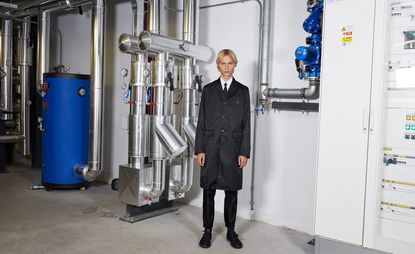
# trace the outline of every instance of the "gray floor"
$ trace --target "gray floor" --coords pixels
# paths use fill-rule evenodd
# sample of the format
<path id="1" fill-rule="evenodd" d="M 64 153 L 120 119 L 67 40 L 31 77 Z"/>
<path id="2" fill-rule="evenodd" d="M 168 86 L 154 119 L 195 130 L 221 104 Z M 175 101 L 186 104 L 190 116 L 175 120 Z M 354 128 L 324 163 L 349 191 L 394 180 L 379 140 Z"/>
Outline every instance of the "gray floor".
<path id="1" fill-rule="evenodd" d="M 112 191 L 108 185 L 94 185 L 85 191 L 58 191 L 48 192 L 44 190 L 33 191 L 29 188 L 32 183 L 39 181 L 40 177 L 39 171 L 16 165 L 7 167 L 10 173 L 0 174 L 0 253 L 38 254 L 91 253 L 107 254 L 125 253 L 178 253 L 182 254 L 191 253 L 220 253 L 295 254 L 314 253 L 313 247 L 306 244 L 312 237 L 298 232 L 261 223 L 249 221 L 238 218 L 236 230 L 244 244 L 244 248 L 240 250 L 233 249 L 225 239 L 226 232 L 221 214 L 217 214 L 214 229 L 212 247 L 208 249 L 201 249 L 198 245 L 198 241 L 202 234 L 201 229 L 201 209 L 185 205 L 181 205 L 178 212 L 167 214 L 133 224 L 123 222 L 118 219 L 125 207 L 118 201 L 116 192 Z"/>

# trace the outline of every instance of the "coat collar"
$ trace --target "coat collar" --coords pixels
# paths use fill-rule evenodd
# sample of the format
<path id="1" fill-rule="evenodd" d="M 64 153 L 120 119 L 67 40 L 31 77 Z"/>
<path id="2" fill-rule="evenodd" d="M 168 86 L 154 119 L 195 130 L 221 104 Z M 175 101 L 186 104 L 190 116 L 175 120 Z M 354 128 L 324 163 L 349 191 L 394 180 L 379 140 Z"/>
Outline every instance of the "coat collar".
<path id="1" fill-rule="evenodd" d="M 225 101 L 234 95 L 237 90 L 238 83 L 233 76 L 233 79 L 229 89 L 227 98 L 224 99 Z M 223 93 L 220 77 L 216 80 L 216 91 L 218 95 L 218 98 L 223 99 L 222 97 Z"/>

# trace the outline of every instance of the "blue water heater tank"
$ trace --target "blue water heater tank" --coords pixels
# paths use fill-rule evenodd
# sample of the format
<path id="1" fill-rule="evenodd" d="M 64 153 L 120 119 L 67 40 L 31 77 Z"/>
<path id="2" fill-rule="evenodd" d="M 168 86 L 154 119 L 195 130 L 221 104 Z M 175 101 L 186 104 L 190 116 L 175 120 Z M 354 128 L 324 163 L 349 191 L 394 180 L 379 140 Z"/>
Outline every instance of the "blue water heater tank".
<path id="1" fill-rule="evenodd" d="M 42 148 L 42 184 L 49 189 L 67 189 L 78 188 L 86 186 L 87 182 L 73 174 L 75 164 L 88 164 L 89 128 L 90 75 L 86 75 L 62 73 L 45 73 L 44 76 L 42 108 L 43 117 Z"/>

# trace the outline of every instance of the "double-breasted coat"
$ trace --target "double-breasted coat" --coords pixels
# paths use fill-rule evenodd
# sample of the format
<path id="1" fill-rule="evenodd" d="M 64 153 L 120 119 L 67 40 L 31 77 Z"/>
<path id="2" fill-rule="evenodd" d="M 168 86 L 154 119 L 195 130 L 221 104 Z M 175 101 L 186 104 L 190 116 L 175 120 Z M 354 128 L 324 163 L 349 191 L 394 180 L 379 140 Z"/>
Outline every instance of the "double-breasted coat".
<path id="1" fill-rule="evenodd" d="M 200 187 L 205 189 L 238 190 L 242 189 L 242 170 L 238 165 L 238 156 L 242 155 L 248 158 L 250 157 L 250 102 L 249 89 L 234 79 L 233 79 L 226 96 L 224 96 L 221 83 L 220 78 L 205 86 L 202 92 L 196 133 L 195 148 L 195 154 L 205 153 L 205 162 L 203 167 L 201 167 L 200 182 Z"/>

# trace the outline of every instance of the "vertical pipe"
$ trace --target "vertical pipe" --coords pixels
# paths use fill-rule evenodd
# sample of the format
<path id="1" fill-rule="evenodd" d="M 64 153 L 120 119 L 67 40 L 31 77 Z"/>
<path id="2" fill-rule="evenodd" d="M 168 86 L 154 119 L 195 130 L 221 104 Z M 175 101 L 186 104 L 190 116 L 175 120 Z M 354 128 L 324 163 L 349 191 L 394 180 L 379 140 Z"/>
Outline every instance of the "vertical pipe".
<path id="1" fill-rule="evenodd" d="M 268 88 L 269 84 L 269 62 L 271 30 L 271 24 L 272 2 L 274 1 L 268 0 L 263 0 L 263 10 L 261 23 L 261 30 L 262 36 L 260 36 L 261 40 L 260 51 L 260 89 L 258 89 L 259 93 L 258 98 L 259 96 L 259 103 L 263 108 L 268 101 L 268 97 L 262 93 Z"/>
<path id="2" fill-rule="evenodd" d="M 132 87 L 131 90 L 131 99 L 129 119 L 129 134 L 128 138 L 129 150 L 129 164 L 136 168 L 144 168 L 144 158 L 146 155 L 146 143 L 147 134 L 145 113 L 146 115 L 146 99 L 147 87 L 145 81 L 144 71 L 146 70 L 146 64 L 144 55 L 140 54 L 133 57 L 137 60 L 131 62 L 131 69 L 130 82 Z"/>
<path id="3" fill-rule="evenodd" d="M 160 0 L 149 0 L 148 3 L 149 3 L 148 20 L 148 31 L 154 33 L 159 34 L 160 32 Z"/>
<path id="4" fill-rule="evenodd" d="M 19 51 L 20 81 L 21 89 L 20 118 L 21 134 L 24 136 L 23 147 L 22 151 L 24 156 L 30 155 L 30 90 L 30 67 L 32 64 L 32 57 L 31 52 L 29 46 L 30 32 L 30 28 L 31 24 L 30 21 L 31 17 L 25 17 L 22 26 L 20 38 Z"/>
<path id="5" fill-rule="evenodd" d="M 49 70 L 49 55 L 50 33 L 50 12 L 44 11 L 38 14 L 38 34 L 37 57 L 37 87 L 39 91 L 43 83 L 43 74 Z"/>
<path id="6" fill-rule="evenodd" d="M 4 111 L 1 115 L 3 120 L 13 120 L 12 110 L 13 112 L 13 102 L 12 97 L 13 93 L 12 88 L 12 64 L 13 42 L 12 44 L 13 36 L 13 20 L 3 18 L 2 22 L 1 39 L 2 51 L 1 58 L 1 66 L 6 75 L 1 81 L 1 96 L 0 107 Z"/>
<path id="7" fill-rule="evenodd" d="M 183 40 L 193 43 L 194 41 L 195 24 L 194 23 L 194 5 L 195 1 L 193 0 L 183 0 Z"/>
<path id="8" fill-rule="evenodd" d="M 89 161 L 87 166 L 84 165 L 75 167 L 75 173 L 79 175 L 84 179 L 88 181 L 93 181 L 98 177 L 102 169 L 102 138 L 103 98 L 103 79 L 104 57 L 104 39 L 105 17 L 105 0 L 93 0 L 92 5 L 92 17 L 91 40 L 91 62 L 90 66 L 91 70 L 90 103 L 89 142 Z"/>
<path id="9" fill-rule="evenodd" d="M 145 77 L 144 73 L 146 69 L 146 60 L 144 54 L 131 54 L 131 73 L 130 77 L 131 91 L 131 99 L 129 119 L 129 134 L 128 139 L 129 155 L 128 162 L 132 167 L 139 168 L 144 168 L 144 158 L 146 155 L 146 139 L 148 135 L 146 125 L 145 115 L 146 113 L 146 99 L 147 87 L 145 83 Z M 131 0 L 132 8 L 132 34 L 136 36 L 143 30 L 144 24 L 144 0 Z"/>
<path id="10" fill-rule="evenodd" d="M 196 91 L 194 84 L 193 65 L 196 65 L 196 60 L 190 58 L 185 60 L 182 69 L 182 87 L 183 91 L 182 108 L 182 136 L 186 138 L 186 130 L 191 129 L 186 127 L 196 124 L 196 109 L 195 105 L 196 95 Z M 198 26 L 199 0 L 183 0 L 183 40 L 195 44 L 198 42 L 196 34 Z M 193 157 L 194 149 L 187 135 L 187 141 L 188 147 L 182 157 L 181 178 L 179 185 L 174 188 L 180 192 L 188 191 L 192 185 L 193 179 L 193 169 L 194 161 Z"/>

